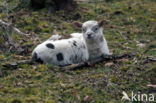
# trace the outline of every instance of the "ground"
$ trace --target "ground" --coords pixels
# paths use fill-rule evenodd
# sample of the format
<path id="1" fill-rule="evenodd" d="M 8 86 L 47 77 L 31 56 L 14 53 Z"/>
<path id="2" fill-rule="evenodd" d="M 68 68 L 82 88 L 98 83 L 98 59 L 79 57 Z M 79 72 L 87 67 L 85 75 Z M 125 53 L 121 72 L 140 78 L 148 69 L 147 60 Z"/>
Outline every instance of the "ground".
<path id="1" fill-rule="evenodd" d="M 105 0 L 109 2 L 99 2 L 85 3 L 81 2 L 76 10 L 69 13 L 69 12 L 60 11 L 52 14 L 48 14 L 46 8 L 38 11 L 33 11 L 27 7 L 17 11 L 13 11 L 9 8 L 10 12 L 8 14 L 9 19 L 6 17 L 8 11 L 0 12 L 0 18 L 6 21 L 11 22 L 22 31 L 31 34 L 31 37 L 22 36 L 13 32 L 9 32 L 11 36 L 16 44 L 20 45 L 19 47 L 23 46 L 24 50 L 13 49 L 4 47 L 4 50 L 1 45 L 0 54 L 0 103 L 128 103 L 130 102 L 121 101 L 123 90 L 130 95 L 132 91 L 136 93 L 145 93 L 149 94 L 152 93 L 156 95 L 156 88 L 148 86 L 149 84 L 156 85 L 156 62 L 143 62 L 150 58 L 156 58 L 156 2 L 153 0 Z M 73 20 L 83 22 L 89 20 L 100 20 L 102 19 L 109 21 L 104 27 L 104 34 L 107 40 L 111 52 L 116 55 L 127 53 L 134 53 L 135 55 L 131 58 L 126 58 L 114 61 L 103 62 L 91 67 L 68 71 L 63 71 L 59 68 L 42 64 L 33 65 L 25 64 L 5 67 L 4 64 L 17 61 L 29 59 L 31 58 L 31 52 L 36 45 L 50 37 L 56 29 L 60 35 L 68 35 L 74 32 L 78 32 L 82 31 L 72 25 Z M 4 41 L 1 34 L 9 33 L 6 31 L 1 29 L 0 43 L 4 45 L 5 39 Z M 18 0 L 13 1 L 8 5 L 14 5 L 18 4 Z M 3 4 L 4 0 L 0 0 L 0 8 Z M 140 101 L 135 103 L 141 103 Z"/>

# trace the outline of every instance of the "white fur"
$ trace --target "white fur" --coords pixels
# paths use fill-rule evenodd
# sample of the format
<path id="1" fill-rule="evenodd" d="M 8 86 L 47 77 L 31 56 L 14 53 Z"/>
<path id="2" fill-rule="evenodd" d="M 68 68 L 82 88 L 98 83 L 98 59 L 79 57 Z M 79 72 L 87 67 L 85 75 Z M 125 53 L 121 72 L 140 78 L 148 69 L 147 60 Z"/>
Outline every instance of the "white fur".
<path id="1" fill-rule="evenodd" d="M 44 63 L 55 65 L 63 66 L 73 64 L 84 62 L 88 60 L 88 52 L 86 48 L 86 46 L 84 42 L 76 38 L 72 38 L 70 39 L 66 39 L 54 41 L 52 40 L 48 40 L 39 45 L 34 49 L 33 54 L 36 52 L 38 56 L 38 58 L 42 59 Z M 63 55 L 63 59 L 62 61 L 58 61 L 56 56 L 58 53 L 62 53 Z M 53 49 L 49 48 L 45 45 L 49 43 L 51 43 L 56 47 Z M 78 46 L 74 46 L 73 43 L 73 42 L 76 41 L 76 45 Z M 76 56 L 78 57 L 75 57 Z"/>
<path id="2" fill-rule="evenodd" d="M 108 55 L 110 54 L 109 51 L 107 44 L 107 42 L 103 34 L 103 30 L 102 27 L 98 27 L 98 28 L 95 33 L 94 26 L 95 28 L 98 24 L 98 22 L 96 21 L 88 21 L 84 23 L 83 22 L 82 28 L 85 29 L 83 28 L 87 29 L 81 33 L 77 33 L 69 34 L 73 37 L 69 39 L 67 39 L 57 40 L 61 38 L 61 36 L 57 35 L 52 36 L 51 38 L 39 45 L 35 48 L 32 54 L 34 56 L 35 52 L 36 53 L 38 58 L 40 58 L 43 62 L 48 64 L 64 66 L 66 65 L 79 63 L 89 61 L 87 60 L 91 61 L 103 55 Z M 63 54 L 63 59 L 62 61 L 58 61 L 56 54 L 61 53 Z M 45 45 L 49 43 L 50 43 L 54 45 L 54 49 L 49 48 Z M 76 42 L 76 46 L 73 45 L 73 42 Z M 90 38 L 88 38 L 88 34 L 91 34 Z"/>
<path id="3" fill-rule="evenodd" d="M 82 33 L 74 33 L 70 34 L 72 37 L 77 38 L 81 40 L 84 40 L 83 35 Z"/>
<path id="4" fill-rule="evenodd" d="M 55 34 L 56 35 L 52 35 L 48 40 L 55 40 L 53 41 L 58 40 L 61 38 L 61 35 Z"/>
<path id="5" fill-rule="evenodd" d="M 106 39 L 105 38 L 103 33 L 103 29 L 102 27 L 98 27 L 100 28 L 95 32 L 92 30 L 94 26 L 97 26 L 98 24 L 98 22 L 96 21 L 88 21 L 84 23 L 83 22 L 82 28 L 86 28 L 86 31 L 85 32 L 81 31 L 84 33 L 74 33 L 70 35 L 73 37 L 74 37 L 78 38 L 82 40 L 84 40 L 84 41 L 86 44 L 88 49 L 89 55 L 89 60 L 92 60 L 97 58 L 103 55 L 110 55 L 109 50 Z M 88 39 L 87 36 L 88 33 L 92 34 L 91 37 L 93 38 Z M 103 41 L 101 41 L 102 39 L 103 37 Z"/>

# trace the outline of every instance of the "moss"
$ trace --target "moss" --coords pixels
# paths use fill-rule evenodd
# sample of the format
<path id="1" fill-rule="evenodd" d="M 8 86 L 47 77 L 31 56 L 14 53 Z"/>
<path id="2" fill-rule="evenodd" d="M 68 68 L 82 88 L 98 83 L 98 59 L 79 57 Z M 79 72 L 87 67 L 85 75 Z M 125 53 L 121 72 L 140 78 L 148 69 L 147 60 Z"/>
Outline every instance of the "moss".
<path id="1" fill-rule="evenodd" d="M 72 23 L 63 22 L 61 25 L 62 28 L 60 29 L 65 30 L 63 34 L 64 35 L 68 35 L 73 32 L 73 28 L 71 24 Z"/>
<path id="2" fill-rule="evenodd" d="M 76 31 L 80 32 L 80 29 L 73 27 L 72 22 L 75 21 L 79 21 L 83 22 L 90 19 L 99 20 L 103 18 L 109 20 L 109 23 L 104 26 L 104 34 L 108 42 L 109 47 L 111 51 L 116 55 L 125 53 L 130 52 L 136 53 L 135 57 L 131 59 L 127 58 L 126 60 L 113 61 L 113 65 L 108 67 L 105 66 L 105 62 L 96 65 L 91 67 L 85 68 L 79 70 L 69 71 L 63 71 L 59 68 L 52 66 L 40 64 L 30 65 L 26 64 L 19 65 L 15 67 L 4 67 L 3 64 L 9 62 L 13 62 L 15 61 L 29 59 L 31 54 L 28 51 L 27 55 L 19 55 L 14 52 L 4 51 L 6 52 L 0 50 L 0 89 L 0 101 L 4 103 L 15 102 L 28 103 L 32 102 L 33 103 L 39 102 L 48 103 L 64 102 L 79 103 L 126 103 L 128 102 L 121 101 L 122 95 L 122 91 L 126 91 L 127 93 L 131 93 L 131 91 L 139 91 L 148 92 L 153 90 L 147 87 L 147 84 L 154 84 L 156 80 L 155 77 L 155 62 L 145 63 L 147 64 L 140 64 L 145 60 L 147 56 L 153 57 L 156 55 L 155 48 L 155 41 L 156 37 L 155 34 L 156 26 L 155 21 L 156 3 L 152 0 L 113 0 L 113 2 L 93 3 L 81 3 L 76 11 L 70 13 L 62 11 L 57 12 L 52 14 L 47 14 L 47 10 L 45 9 L 38 11 L 34 11 L 22 9 L 20 11 L 9 13 L 9 16 L 14 16 L 13 20 L 16 27 L 25 32 L 28 32 L 32 34 L 32 38 L 26 38 L 15 33 L 11 35 L 15 41 L 21 45 L 34 45 L 28 49 L 32 51 L 35 46 L 40 42 L 36 40 L 36 35 L 42 42 L 48 38 L 53 34 L 53 30 L 58 30 L 60 35 L 67 35 L 71 33 Z M 0 17 L 6 21 L 6 13 L 0 13 Z M 136 45 L 140 43 L 146 44 L 144 48 L 141 48 Z M 0 43 L 4 42 L 3 36 L 0 36 Z M 0 29 L 0 33 L 5 33 L 5 31 Z M 24 39 L 24 42 L 20 41 Z M 1 4 L 2 0 L 0 0 Z"/>
<path id="3" fill-rule="evenodd" d="M 93 11 L 88 11 L 84 13 L 82 17 L 85 21 L 89 20 L 93 20 L 96 16 L 96 13 Z"/>

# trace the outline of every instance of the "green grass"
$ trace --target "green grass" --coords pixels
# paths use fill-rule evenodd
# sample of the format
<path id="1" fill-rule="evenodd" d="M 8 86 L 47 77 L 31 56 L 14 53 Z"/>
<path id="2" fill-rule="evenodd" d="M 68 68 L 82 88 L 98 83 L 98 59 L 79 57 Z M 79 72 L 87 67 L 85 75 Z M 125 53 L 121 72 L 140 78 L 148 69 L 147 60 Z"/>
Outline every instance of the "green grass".
<path id="1" fill-rule="evenodd" d="M 86 4 L 87 3 L 81 4 L 77 10 L 70 13 L 60 11 L 54 14 L 47 14 L 47 10 L 45 9 L 38 11 L 34 11 L 27 9 L 23 9 L 17 12 L 10 12 L 8 16 L 14 16 L 13 20 L 16 27 L 25 32 L 32 33 L 32 38 L 28 39 L 19 35 L 15 33 L 11 34 L 15 41 L 21 45 L 32 44 L 33 46 L 29 48 L 30 50 L 25 54 L 19 54 L 14 51 L 10 52 L 8 51 L 6 52 L 0 51 L 0 63 L 1 61 L 0 70 L 0 103 L 128 103 L 121 101 L 122 95 L 122 91 L 126 91 L 129 95 L 133 91 L 137 92 L 140 91 L 144 93 L 154 93 L 154 89 L 146 86 L 149 84 L 156 84 L 156 64 L 151 62 L 146 64 L 140 64 L 148 56 L 156 57 L 156 33 L 156 17 L 155 19 L 156 11 L 156 2 L 153 0 L 113 0 L 113 2 L 107 2 L 92 4 L 94 3 Z M 16 67 L 12 67 L 8 68 L 2 66 L 2 64 L 15 61 L 29 59 L 31 56 L 31 52 L 33 49 L 39 42 L 36 38 L 37 36 L 41 41 L 45 40 L 53 34 L 53 30 L 57 30 L 62 35 L 68 35 L 68 34 L 76 31 L 80 31 L 80 29 L 73 27 L 72 22 L 75 21 L 79 21 L 83 22 L 87 20 L 99 20 L 104 19 L 109 20 L 109 23 L 105 26 L 104 30 L 104 34 L 108 42 L 109 47 L 112 53 L 116 55 L 131 52 L 136 53 L 136 57 L 129 59 L 123 59 L 114 63 L 110 66 L 105 65 L 105 62 L 95 65 L 95 66 L 73 71 L 63 71 L 58 68 L 53 67 L 44 65 L 20 65 Z M 6 20 L 6 13 L 0 13 L 0 18 Z M 144 44 L 144 47 L 139 46 L 139 44 Z M 7 31 L 1 30 L 0 32 L 4 33 Z M 25 42 L 20 42 L 23 38 Z M 3 43 L 3 37 L 0 42 Z M 11 21 L 10 19 L 7 21 Z M 1 39 L 1 33 L 0 36 Z"/>

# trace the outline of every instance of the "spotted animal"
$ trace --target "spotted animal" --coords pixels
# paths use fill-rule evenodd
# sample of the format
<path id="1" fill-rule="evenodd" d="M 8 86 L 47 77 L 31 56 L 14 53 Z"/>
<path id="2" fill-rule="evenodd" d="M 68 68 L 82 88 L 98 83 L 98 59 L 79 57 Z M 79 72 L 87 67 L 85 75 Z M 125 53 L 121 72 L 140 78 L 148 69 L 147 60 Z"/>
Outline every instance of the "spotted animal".
<path id="1" fill-rule="evenodd" d="M 37 62 L 49 64 L 60 66 L 64 66 L 72 64 L 75 64 L 87 61 L 88 59 L 88 51 L 87 51 L 85 43 L 77 38 L 70 38 L 70 39 L 54 40 L 56 41 L 50 40 L 48 40 L 38 45 L 34 50 L 32 54 L 33 55 L 32 60 Z"/>
<path id="2" fill-rule="evenodd" d="M 84 23 L 75 22 L 74 24 L 78 27 L 81 27 L 82 29 L 82 33 L 74 33 L 70 34 L 70 38 L 66 39 L 63 39 L 63 37 L 59 35 L 54 35 L 51 37 L 46 41 L 38 45 L 34 50 L 32 54 L 32 60 L 37 62 L 55 65 L 60 66 L 64 66 L 72 64 L 76 64 L 84 62 L 92 61 L 102 56 L 106 55 L 110 55 L 108 47 L 107 42 L 103 34 L 103 30 L 102 26 L 104 25 L 104 21 L 96 22 L 98 21 L 88 21 Z"/>

